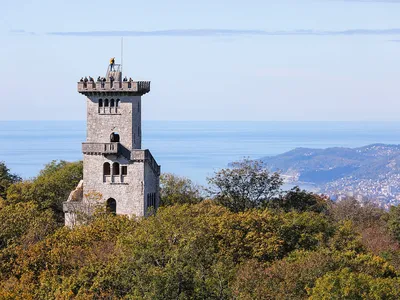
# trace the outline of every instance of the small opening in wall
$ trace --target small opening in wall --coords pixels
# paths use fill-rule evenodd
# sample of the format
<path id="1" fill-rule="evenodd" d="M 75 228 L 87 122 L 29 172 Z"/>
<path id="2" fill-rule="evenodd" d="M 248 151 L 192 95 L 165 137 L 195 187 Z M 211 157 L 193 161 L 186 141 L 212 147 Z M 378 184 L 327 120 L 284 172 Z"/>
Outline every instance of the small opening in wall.
<path id="1" fill-rule="evenodd" d="M 104 99 L 104 106 L 107 107 L 109 106 L 109 100 L 108 99 Z"/>
<path id="2" fill-rule="evenodd" d="M 110 102 L 110 106 L 113 107 L 115 106 L 115 102 L 114 99 L 111 99 Z"/>
<path id="3" fill-rule="evenodd" d="M 127 175 L 128 169 L 127 171 L 127 166 L 122 166 L 121 169 L 122 175 Z"/>
<path id="4" fill-rule="evenodd" d="M 118 133 L 116 132 L 112 132 L 110 136 L 110 142 L 120 142 L 120 137 Z"/>
<path id="5" fill-rule="evenodd" d="M 116 205 L 116 200 L 112 198 L 109 198 L 106 203 L 106 208 L 107 212 L 115 215 L 116 213 L 116 209 L 117 203 Z"/>

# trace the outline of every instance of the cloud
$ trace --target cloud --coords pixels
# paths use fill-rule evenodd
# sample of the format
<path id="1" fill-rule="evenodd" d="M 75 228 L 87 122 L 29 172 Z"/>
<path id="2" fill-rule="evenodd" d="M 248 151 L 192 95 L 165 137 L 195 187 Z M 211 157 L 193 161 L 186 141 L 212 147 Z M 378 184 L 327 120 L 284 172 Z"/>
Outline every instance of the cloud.
<path id="1" fill-rule="evenodd" d="M 36 33 L 34 32 L 29 32 L 22 29 L 18 29 L 14 30 L 10 30 L 10 33 L 14 34 L 23 35 L 36 35 Z"/>
<path id="2" fill-rule="evenodd" d="M 254 30 L 228 29 L 177 29 L 165 30 L 143 31 L 132 31 L 128 30 L 124 31 L 78 31 L 56 32 L 47 32 L 46 35 L 58 36 L 105 37 L 166 37 L 212 37 L 221 38 L 247 36 L 337 36 L 384 35 L 400 35 L 400 28 L 394 28 L 390 29 L 350 29 L 339 31 L 302 30 L 288 30 L 276 31 Z M 37 33 L 19 29 L 15 30 L 10 30 L 10 33 L 18 35 L 37 35 L 38 33 Z"/>
<path id="3" fill-rule="evenodd" d="M 351 29 L 339 31 L 298 30 L 280 31 L 251 30 L 229 29 L 176 29 L 166 30 L 144 31 L 84 31 L 62 32 L 48 32 L 47 35 L 62 36 L 88 36 L 109 37 L 115 36 L 150 37 L 218 37 L 241 36 L 344 36 L 367 35 L 400 35 L 400 28 L 394 28 L 392 29 Z"/>

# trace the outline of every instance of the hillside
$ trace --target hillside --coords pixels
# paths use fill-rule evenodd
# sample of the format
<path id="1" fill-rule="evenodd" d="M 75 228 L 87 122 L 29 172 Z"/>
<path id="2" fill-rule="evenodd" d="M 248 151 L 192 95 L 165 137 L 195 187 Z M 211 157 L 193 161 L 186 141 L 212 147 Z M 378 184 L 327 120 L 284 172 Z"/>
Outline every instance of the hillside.
<path id="1" fill-rule="evenodd" d="M 338 194 L 348 192 L 352 192 L 370 198 L 385 197 L 386 200 L 395 199 L 400 188 L 398 182 L 398 178 L 400 174 L 400 145 L 375 144 L 357 148 L 340 148 L 340 147 L 321 149 L 297 148 L 291 151 L 272 157 L 263 157 L 262 160 L 267 167 L 274 171 L 280 170 L 283 174 L 288 175 L 292 182 L 305 182 L 314 184 L 324 192 L 330 194 L 334 193 Z M 367 183 L 371 186 L 366 187 Z"/>

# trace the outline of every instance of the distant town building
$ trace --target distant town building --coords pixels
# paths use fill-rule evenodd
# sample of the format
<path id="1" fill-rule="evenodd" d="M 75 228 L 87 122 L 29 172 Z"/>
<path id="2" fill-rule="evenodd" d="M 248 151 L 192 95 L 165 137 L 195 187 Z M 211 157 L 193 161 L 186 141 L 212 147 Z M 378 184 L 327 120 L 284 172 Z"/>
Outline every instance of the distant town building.
<path id="1" fill-rule="evenodd" d="M 159 184 L 160 168 L 149 150 L 141 149 L 142 134 L 141 119 L 141 97 L 150 91 L 150 81 L 134 81 L 126 78 L 122 79 L 122 67 L 113 61 L 109 66 L 105 77 L 97 77 L 96 81 L 92 78 L 78 82 L 78 92 L 86 96 L 87 110 L 87 140 L 82 144 L 83 160 L 83 179 L 69 197 L 63 205 L 65 216 L 65 225 L 70 226 L 79 223 L 79 215 L 90 214 L 99 206 L 105 206 L 110 213 L 132 216 L 145 216 L 150 210 L 157 209 L 159 205 Z"/>

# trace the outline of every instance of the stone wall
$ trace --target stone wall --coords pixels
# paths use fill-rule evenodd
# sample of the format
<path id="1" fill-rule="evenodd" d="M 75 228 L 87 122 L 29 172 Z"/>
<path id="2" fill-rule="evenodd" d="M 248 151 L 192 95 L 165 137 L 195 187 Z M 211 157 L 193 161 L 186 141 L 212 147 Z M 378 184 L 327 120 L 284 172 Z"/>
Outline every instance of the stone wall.
<path id="1" fill-rule="evenodd" d="M 136 162 L 132 163 L 122 156 L 117 156 L 111 155 L 106 157 L 102 155 L 84 155 L 84 195 L 91 193 L 100 193 L 102 196 L 104 204 L 107 199 L 112 198 L 116 200 L 117 204 L 117 214 L 144 216 L 144 189 L 145 183 L 144 172 L 144 162 Z M 103 176 L 103 164 L 108 161 L 111 165 L 115 162 L 119 162 L 120 166 L 127 166 L 128 171 L 126 176 L 121 175 L 121 168 L 119 176 Z"/>
<path id="2" fill-rule="evenodd" d="M 110 136 L 112 132 L 117 132 L 120 136 L 120 142 L 128 149 L 141 149 L 141 96 L 91 96 L 87 98 L 87 142 L 105 143 L 110 142 Z M 111 113 L 99 113 L 99 99 L 102 99 L 104 109 L 104 100 L 119 99 L 119 107 Z"/>

